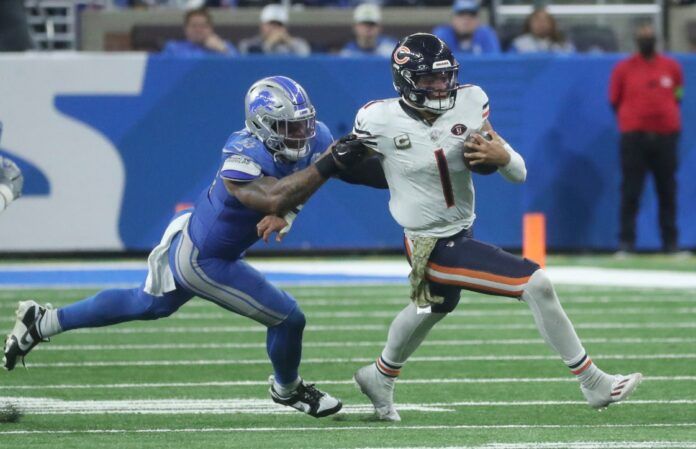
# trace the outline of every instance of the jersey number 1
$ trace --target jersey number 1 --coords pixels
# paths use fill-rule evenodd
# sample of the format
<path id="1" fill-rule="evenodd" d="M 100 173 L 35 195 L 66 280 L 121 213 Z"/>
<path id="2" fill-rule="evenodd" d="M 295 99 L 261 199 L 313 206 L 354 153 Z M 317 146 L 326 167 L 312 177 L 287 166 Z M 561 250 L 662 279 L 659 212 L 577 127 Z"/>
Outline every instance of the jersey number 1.
<path id="1" fill-rule="evenodd" d="M 444 150 L 440 148 L 434 152 L 438 168 L 445 201 L 448 208 L 449 208 L 455 205 L 453 190 L 449 172 L 448 165 L 445 155 Z"/>

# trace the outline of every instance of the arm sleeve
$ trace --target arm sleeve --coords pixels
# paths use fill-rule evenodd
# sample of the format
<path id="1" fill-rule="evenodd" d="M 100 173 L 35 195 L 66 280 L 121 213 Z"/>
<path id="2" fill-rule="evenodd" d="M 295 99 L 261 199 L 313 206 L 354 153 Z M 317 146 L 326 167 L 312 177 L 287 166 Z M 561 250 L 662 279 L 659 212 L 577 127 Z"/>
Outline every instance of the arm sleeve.
<path id="1" fill-rule="evenodd" d="M 521 183 L 525 181 L 527 173 L 525 163 L 522 157 L 506 142 L 504 146 L 510 155 L 510 160 L 507 165 L 498 169 L 499 173 L 507 180 L 514 183 Z"/>
<path id="2" fill-rule="evenodd" d="M 380 160 L 380 156 L 373 156 L 367 158 L 354 167 L 349 171 L 339 174 L 339 179 L 345 182 L 352 184 L 363 185 L 379 189 L 388 189 L 388 185 Z"/>
<path id="3" fill-rule="evenodd" d="M 246 156 L 238 154 L 233 154 L 225 159 L 220 170 L 220 176 L 224 179 L 239 183 L 248 183 L 260 178 L 263 177 L 261 166 L 252 159 Z"/>

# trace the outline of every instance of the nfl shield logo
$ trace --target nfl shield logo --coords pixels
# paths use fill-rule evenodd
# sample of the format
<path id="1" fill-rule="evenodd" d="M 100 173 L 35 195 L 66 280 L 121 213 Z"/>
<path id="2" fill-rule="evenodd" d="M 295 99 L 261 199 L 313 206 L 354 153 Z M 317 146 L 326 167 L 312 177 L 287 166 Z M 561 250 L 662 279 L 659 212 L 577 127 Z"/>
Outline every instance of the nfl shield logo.
<path id="1" fill-rule="evenodd" d="M 463 135 L 467 130 L 466 126 L 462 124 L 455 124 L 451 129 L 452 134 L 456 135 L 457 136 Z"/>

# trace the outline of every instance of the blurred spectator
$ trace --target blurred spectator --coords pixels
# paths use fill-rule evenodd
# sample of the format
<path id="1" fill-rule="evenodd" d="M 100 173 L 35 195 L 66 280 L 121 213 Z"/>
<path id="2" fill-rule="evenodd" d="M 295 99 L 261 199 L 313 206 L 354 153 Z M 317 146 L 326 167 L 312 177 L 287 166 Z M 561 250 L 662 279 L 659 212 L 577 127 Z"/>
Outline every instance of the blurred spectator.
<path id="1" fill-rule="evenodd" d="M 362 4 L 354 9 L 354 25 L 353 29 L 356 40 L 350 42 L 344 47 L 340 53 L 341 56 L 377 55 L 386 57 L 390 57 L 396 45 L 397 41 L 390 37 L 381 34 L 382 29 L 381 25 L 382 17 L 380 7 L 374 4 Z"/>
<path id="2" fill-rule="evenodd" d="M 461 52 L 473 54 L 492 53 L 500 53 L 500 44 L 497 36 L 494 30 L 487 26 L 480 24 L 478 19 L 479 3 L 475 0 L 456 0 L 453 5 L 453 14 L 450 25 L 443 25 L 436 27 L 432 33 L 441 39 L 455 52 Z"/>
<path id="3" fill-rule="evenodd" d="M 558 30 L 555 18 L 543 9 L 537 9 L 529 15 L 525 21 L 523 34 L 514 39 L 509 50 L 510 52 L 521 53 L 568 53 L 576 51 L 573 44 L 565 39 L 562 33 Z"/>
<path id="4" fill-rule="evenodd" d="M 291 36 L 288 31 L 287 25 L 289 19 L 287 9 L 281 5 L 277 4 L 271 4 L 266 6 L 262 10 L 260 20 L 260 34 L 252 38 L 243 40 L 239 43 L 240 51 L 245 54 L 253 54 L 257 53 L 270 54 L 288 54 L 302 56 L 307 56 L 311 52 L 309 44 L 303 39 Z"/>
<path id="5" fill-rule="evenodd" d="M 207 10 L 203 9 L 195 9 L 187 12 L 184 16 L 184 29 L 186 40 L 180 41 L 168 41 L 162 51 L 162 54 L 175 56 L 192 57 L 215 54 L 228 56 L 232 56 L 237 54 L 236 50 L 231 42 L 225 41 L 214 32 L 212 18 Z"/>
<path id="6" fill-rule="evenodd" d="M 0 0 L 0 51 L 24 51 L 32 48 L 32 44 L 29 32 L 24 4 L 24 0 Z"/>
<path id="7" fill-rule="evenodd" d="M 646 173 L 652 171 L 659 200 L 659 220 L 664 252 L 677 252 L 678 234 L 676 223 L 676 195 L 677 145 L 681 124 L 679 104 L 683 93 L 683 77 L 681 65 L 675 60 L 656 51 L 656 34 L 652 25 L 646 24 L 639 27 L 634 35 L 639 52 L 618 63 L 611 74 L 609 100 L 617 114 L 621 137 L 621 162 L 622 172 L 620 226 L 620 253 L 633 251 L 636 237 L 635 222 Z"/>

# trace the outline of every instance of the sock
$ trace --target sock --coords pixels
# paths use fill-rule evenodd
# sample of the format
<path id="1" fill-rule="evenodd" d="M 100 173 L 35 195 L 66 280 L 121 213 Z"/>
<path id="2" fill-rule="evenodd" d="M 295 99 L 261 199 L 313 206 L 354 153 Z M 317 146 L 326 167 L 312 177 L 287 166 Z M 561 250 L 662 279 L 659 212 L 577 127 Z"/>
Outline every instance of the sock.
<path id="1" fill-rule="evenodd" d="M 294 381 L 289 384 L 279 384 L 274 378 L 273 389 L 281 396 L 286 397 L 291 395 L 297 388 L 301 382 L 301 378 L 298 376 L 295 381 Z"/>
<path id="2" fill-rule="evenodd" d="M 400 369 L 420 345 L 434 325 L 447 315 L 443 313 L 417 314 L 415 305 L 410 302 L 395 318 L 390 326 L 387 342 L 380 357 L 376 363 L 378 370 L 386 376 L 396 378 L 400 373 Z"/>
<path id="3" fill-rule="evenodd" d="M 400 375 L 400 371 L 403 364 L 398 364 L 385 360 L 383 356 L 381 356 L 376 359 L 375 365 L 378 371 L 384 376 L 391 379 L 396 379 Z"/>
<path id="4" fill-rule="evenodd" d="M 37 325 L 37 329 L 42 338 L 48 338 L 52 336 L 56 335 L 62 332 L 63 330 L 60 325 L 58 317 L 58 310 L 54 309 L 46 309 L 46 311 L 42 318 L 39 321 Z"/>
<path id="5" fill-rule="evenodd" d="M 540 269 L 533 274 L 528 282 L 524 292 L 522 298 L 529 306 L 533 314 L 538 330 L 548 345 L 560 355 L 564 362 L 578 378 L 584 386 L 591 388 L 606 374 L 597 368 L 586 353 L 570 321 L 564 311 L 560 303 L 552 285 L 545 272 Z"/>
<path id="6" fill-rule="evenodd" d="M 562 308 L 551 283 L 544 271 L 540 269 L 533 274 L 528 282 L 524 292 L 522 298 L 529 306 L 533 314 L 538 330 L 546 342 L 561 356 L 565 363 L 569 365 L 581 355 L 586 353 L 570 321 Z"/>
<path id="7" fill-rule="evenodd" d="M 571 371 L 578 379 L 583 386 L 589 389 L 592 389 L 596 387 L 598 383 L 608 377 L 608 375 L 596 366 L 585 352 L 582 355 L 569 363 L 568 366 Z"/>
<path id="8" fill-rule="evenodd" d="M 306 322 L 304 315 L 298 305 L 286 318 L 283 322 L 275 326 L 268 328 L 266 343 L 268 355 L 272 363 L 274 370 L 274 381 L 277 385 L 289 388 L 293 391 L 299 381 L 299 376 L 298 372 L 302 351 L 302 340 L 303 332 Z M 281 393 L 277 388 L 277 393 Z"/>

